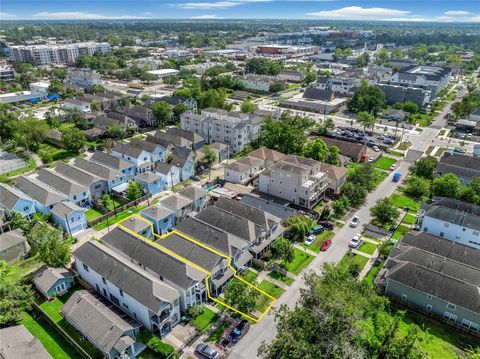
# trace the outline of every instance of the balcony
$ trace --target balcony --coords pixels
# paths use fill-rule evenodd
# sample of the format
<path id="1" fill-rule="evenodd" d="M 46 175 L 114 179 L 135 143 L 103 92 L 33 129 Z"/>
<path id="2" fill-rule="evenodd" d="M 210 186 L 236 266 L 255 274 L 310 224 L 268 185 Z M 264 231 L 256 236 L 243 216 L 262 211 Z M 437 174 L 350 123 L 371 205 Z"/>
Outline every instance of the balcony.
<path id="1" fill-rule="evenodd" d="M 200 294 L 203 293 L 206 289 L 206 287 L 204 283 L 196 283 L 195 286 L 195 292 Z"/>

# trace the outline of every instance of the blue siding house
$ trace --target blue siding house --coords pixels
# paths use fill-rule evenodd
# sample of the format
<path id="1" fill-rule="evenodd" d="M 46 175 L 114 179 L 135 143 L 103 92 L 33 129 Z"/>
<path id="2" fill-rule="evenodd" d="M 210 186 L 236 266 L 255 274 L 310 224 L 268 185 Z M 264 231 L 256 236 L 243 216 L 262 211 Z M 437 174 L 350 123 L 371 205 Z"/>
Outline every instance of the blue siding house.
<path id="1" fill-rule="evenodd" d="M 184 196 L 192 200 L 193 202 L 193 208 L 192 206 L 193 211 L 199 212 L 203 210 L 207 205 L 208 199 L 208 192 L 197 186 L 188 186 L 180 191 L 179 193 Z"/>
<path id="2" fill-rule="evenodd" d="M 94 162 L 113 169 L 120 172 L 126 176 L 127 180 L 133 180 L 136 171 L 136 167 L 131 163 L 125 160 L 106 153 L 100 151 L 96 151 L 92 156 L 90 160 Z"/>
<path id="3" fill-rule="evenodd" d="M 158 175 L 154 173 L 150 172 L 139 173 L 135 178 L 135 181 L 140 183 L 144 192 L 144 193 L 148 193 L 152 195 L 154 195 L 162 191 L 164 188 L 161 177 Z"/>
<path id="4" fill-rule="evenodd" d="M 6 184 L 0 183 L 0 209 L 8 216 L 13 212 L 17 212 L 22 216 L 30 220 L 35 212 L 35 201 L 14 187 L 10 186 Z"/>
<path id="5" fill-rule="evenodd" d="M 175 224 L 175 215 L 173 211 L 169 209 L 159 205 L 153 205 L 141 211 L 140 214 L 141 216 L 149 221 L 153 224 L 153 228 L 156 234 L 161 235 L 165 234 L 172 229 Z"/>
<path id="6" fill-rule="evenodd" d="M 82 207 L 85 204 L 89 204 L 91 200 L 89 187 L 84 186 L 65 176 L 51 169 L 46 168 L 38 170 L 37 175 L 38 173 L 37 179 L 51 187 L 55 190 L 67 196 L 68 200 Z"/>
<path id="7" fill-rule="evenodd" d="M 114 148 L 112 150 L 112 155 L 120 159 L 126 160 L 132 164 L 136 168 L 136 173 L 140 173 L 146 171 L 151 170 L 153 166 L 153 163 L 151 159 L 151 153 L 130 143 L 126 144 L 116 143 Z"/>
<path id="8" fill-rule="evenodd" d="M 159 162 L 155 167 L 153 171 L 160 176 L 160 180 L 162 184 L 162 190 L 167 190 L 178 184 L 180 181 L 180 168 L 170 163 Z"/>
<path id="9" fill-rule="evenodd" d="M 28 196 L 35 200 L 35 208 L 37 212 L 44 213 L 49 213 L 53 208 L 56 204 L 67 200 L 67 197 L 59 192 L 54 190 L 50 187 L 44 183 L 34 178 L 28 177 L 22 175 L 17 178 L 15 183 L 15 187 Z"/>
<path id="10" fill-rule="evenodd" d="M 195 175 L 194 164 L 194 162 L 188 158 L 176 156 L 174 156 L 171 163 L 175 166 L 179 168 L 180 168 L 180 181 L 184 181 Z"/>
<path id="11" fill-rule="evenodd" d="M 45 266 L 41 266 L 33 275 L 32 281 L 36 289 L 49 300 L 62 295 L 66 293 L 74 284 L 74 275 L 69 271 L 63 268 L 54 268 Z"/>
<path id="12" fill-rule="evenodd" d="M 107 181 L 107 188 L 109 192 L 115 187 L 128 182 L 126 175 L 118 171 L 106 166 L 90 161 L 86 160 L 82 158 L 76 158 L 73 165 Z"/>
<path id="13" fill-rule="evenodd" d="M 138 234 L 151 240 L 153 240 L 152 223 L 149 221 L 139 216 L 133 216 L 121 222 L 120 225 L 128 229 L 132 232 L 134 232 Z"/>
<path id="14" fill-rule="evenodd" d="M 87 228 L 87 223 L 85 213 L 83 209 L 75 204 L 71 202 L 61 202 L 53 207 L 51 212 L 54 220 L 59 226 L 61 226 L 66 233 L 76 233 Z"/>

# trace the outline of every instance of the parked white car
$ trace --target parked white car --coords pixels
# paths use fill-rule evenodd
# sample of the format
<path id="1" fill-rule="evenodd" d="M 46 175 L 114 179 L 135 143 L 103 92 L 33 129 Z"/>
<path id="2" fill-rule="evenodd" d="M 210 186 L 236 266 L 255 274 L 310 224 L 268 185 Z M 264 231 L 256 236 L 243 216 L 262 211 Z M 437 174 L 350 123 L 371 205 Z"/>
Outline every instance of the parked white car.
<path id="1" fill-rule="evenodd" d="M 354 216 L 350 223 L 350 227 L 354 228 L 357 227 L 360 221 L 359 217 L 355 216 Z"/>
<path id="2" fill-rule="evenodd" d="M 349 247 L 354 249 L 358 248 L 361 244 L 362 243 L 361 236 L 360 234 L 355 234 L 354 236 L 349 243 Z"/>
<path id="3" fill-rule="evenodd" d="M 316 238 L 316 236 L 314 235 L 310 235 L 304 240 L 304 244 L 308 246 L 309 246 L 315 242 Z"/>

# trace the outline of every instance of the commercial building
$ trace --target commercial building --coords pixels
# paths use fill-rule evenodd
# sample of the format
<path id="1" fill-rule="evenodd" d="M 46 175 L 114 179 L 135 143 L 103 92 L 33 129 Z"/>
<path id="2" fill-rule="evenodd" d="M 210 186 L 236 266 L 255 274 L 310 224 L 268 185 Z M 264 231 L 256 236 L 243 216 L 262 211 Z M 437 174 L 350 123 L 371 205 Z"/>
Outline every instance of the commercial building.
<path id="1" fill-rule="evenodd" d="M 82 69 L 76 69 L 70 70 L 69 75 L 69 80 L 70 84 L 78 86 L 85 89 L 89 89 L 93 85 L 100 85 L 102 82 L 99 74 L 93 69 L 84 68 Z"/>

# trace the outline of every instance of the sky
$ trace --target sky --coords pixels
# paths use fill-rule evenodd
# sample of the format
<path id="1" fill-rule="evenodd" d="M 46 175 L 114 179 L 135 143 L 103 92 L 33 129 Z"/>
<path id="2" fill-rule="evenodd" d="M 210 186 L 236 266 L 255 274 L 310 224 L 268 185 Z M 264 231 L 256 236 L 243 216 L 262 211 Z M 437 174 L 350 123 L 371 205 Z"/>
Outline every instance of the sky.
<path id="1" fill-rule="evenodd" d="M 0 0 L 0 20 L 19 20 L 26 19 L 49 20 L 124 19 L 288 19 L 349 20 L 365 20 L 435 22 L 480 22 L 480 0 L 147 0 L 8 0 Z"/>

